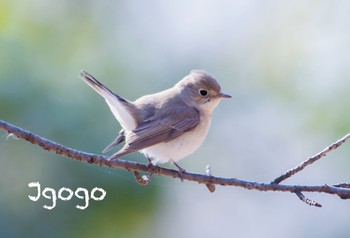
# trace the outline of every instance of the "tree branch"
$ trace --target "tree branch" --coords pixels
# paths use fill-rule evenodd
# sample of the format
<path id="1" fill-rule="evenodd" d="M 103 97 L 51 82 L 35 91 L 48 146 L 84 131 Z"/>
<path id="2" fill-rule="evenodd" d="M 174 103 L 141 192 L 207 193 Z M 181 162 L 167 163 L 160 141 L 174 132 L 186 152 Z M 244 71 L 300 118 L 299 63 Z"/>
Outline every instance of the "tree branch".
<path id="1" fill-rule="evenodd" d="M 331 151 L 337 148 L 350 138 L 350 134 L 347 135 L 300 165 L 277 178 L 272 183 L 262 183 L 242 180 L 234 178 L 227 178 L 212 176 L 209 168 L 207 168 L 206 174 L 199 174 L 184 172 L 180 175 L 178 171 L 161 167 L 129 161 L 123 160 L 108 161 L 106 156 L 98 155 L 84 152 L 72 149 L 51 141 L 25 130 L 4 121 L 0 120 L 0 129 L 6 131 L 10 134 L 39 146 L 48 151 L 76 160 L 106 167 L 123 169 L 134 173 L 135 178 L 137 178 L 141 184 L 143 179 L 147 180 L 147 177 L 144 178 L 139 175 L 139 172 L 144 172 L 149 175 L 154 174 L 176 178 L 181 178 L 185 180 L 196 182 L 207 186 L 213 188 L 212 185 L 231 186 L 241 187 L 249 190 L 289 192 L 297 194 L 300 199 L 310 205 L 317 206 L 321 205 L 305 197 L 301 192 L 314 192 L 331 194 L 336 195 L 343 199 L 350 199 L 350 185 L 347 183 L 342 183 L 331 185 L 324 184 L 315 186 L 293 185 L 281 185 L 280 182 L 292 176 Z M 149 182 L 145 181 L 144 184 Z"/>
<path id="2" fill-rule="evenodd" d="M 333 150 L 337 149 L 340 146 L 347 141 L 350 137 L 350 133 L 337 141 L 326 148 L 320 152 L 313 156 L 309 158 L 294 168 L 289 170 L 282 175 L 278 177 L 273 181 L 270 183 L 277 184 L 278 184 L 283 181 L 304 169 L 306 166 L 310 165 L 326 155 Z"/>

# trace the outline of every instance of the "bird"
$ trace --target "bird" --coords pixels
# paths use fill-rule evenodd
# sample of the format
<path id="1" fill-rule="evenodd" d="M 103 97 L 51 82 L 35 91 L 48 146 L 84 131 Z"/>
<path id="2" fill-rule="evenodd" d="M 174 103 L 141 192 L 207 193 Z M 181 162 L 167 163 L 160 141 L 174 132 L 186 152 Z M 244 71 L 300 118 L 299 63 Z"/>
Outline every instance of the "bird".
<path id="1" fill-rule="evenodd" d="M 227 98 L 231 98 L 231 96 L 222 92 L 219 83 L 207 72 L 203 70 L 193 70 L 172 87 L 160 92 L 143 96 L 134 101 L 130 101 L 113 92 L 85 70 L 81 70 L 80 75 L 81 79 L 104 98 L 111 111 L 116 119 L 120 124 L 122 128 L 115 139 L 102 151 L 106 153 L 122 142 L 125 142 L 124 146 L 118 151 L 108 158 L 110 162 L 128 154 L 139 151 L 145 155 L 149 162 L 154 165 L 167 163 L 169 162 L 175 165 L 178 169 L 181 175 L 185 170 L 177 164 L 179 161 L 196 151 L 202 144 L 206 137 L 211 124 L 212 112 L 221 100 Z"/>

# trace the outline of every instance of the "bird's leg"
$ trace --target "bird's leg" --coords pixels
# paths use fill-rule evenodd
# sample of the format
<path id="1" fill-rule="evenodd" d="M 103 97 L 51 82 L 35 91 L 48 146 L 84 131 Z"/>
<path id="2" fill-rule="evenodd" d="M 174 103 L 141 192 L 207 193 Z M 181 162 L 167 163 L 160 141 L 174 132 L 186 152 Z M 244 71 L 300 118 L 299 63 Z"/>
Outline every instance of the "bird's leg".
<path id="1" fill-rule="evenodd" d="M 147 155 L 144 156 L 147 158 L 148 162 L 147 167 L 149 167 L 153 165 L 151 158 Z"/>
<path id="2" fill-rule="evenodd" d="M 182 177 L 184 172 L 186 172 L 186 170 L 179 166 L 176 162 L 172 161 L 171 161 L 177 168 L 180 175 L 180 178 L 183 183 L 183 177 Z"/>
<path id="3" fill-rule="evenodd" d="M 146 154 L 145 155 L 146 159 L 147 157 L 148 162 L 146 166 L 148 167 L 155 166 L 155 163 L 154 165 L 150 157 Z M 148 172 L 147 175 L 148 176 L 150 177 L 153 173 L 154 172 Z"/>

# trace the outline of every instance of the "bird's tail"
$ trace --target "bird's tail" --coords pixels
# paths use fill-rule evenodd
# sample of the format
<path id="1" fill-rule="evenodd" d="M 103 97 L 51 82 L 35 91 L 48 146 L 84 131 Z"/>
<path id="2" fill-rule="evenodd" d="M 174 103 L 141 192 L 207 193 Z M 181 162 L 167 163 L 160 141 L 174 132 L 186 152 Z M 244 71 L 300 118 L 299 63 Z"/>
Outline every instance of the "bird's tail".
<path id="1" fill-rule="evenodd" d="M 130 102 L 122 97 L 114 93 L 100 82 L 94 77 L 90 74 L 83 70 L 81 70 L 80 74 L 80 78 L 103 97 L 106 101 L 112 112 L 115 117 L 124 129 L 130 130 L 130 131 L 136 128 L 137 110 L 135 106 Z"/>

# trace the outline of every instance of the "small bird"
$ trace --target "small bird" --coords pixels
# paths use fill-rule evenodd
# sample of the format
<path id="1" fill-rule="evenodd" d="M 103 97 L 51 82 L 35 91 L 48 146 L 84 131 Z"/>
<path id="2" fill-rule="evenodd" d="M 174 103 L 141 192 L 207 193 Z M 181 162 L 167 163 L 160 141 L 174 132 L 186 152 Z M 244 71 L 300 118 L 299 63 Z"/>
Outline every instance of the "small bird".
<path id="1" fill-rule="evenodd" d="M 207 135 L 211 122 L 212 112 L 222 98 L 231 98 L 231 96 L 221 92 L 221 88 L 217 81 L 208 73 L 202 70 L 193 70 L 180 81 L 171 88 L 157 93 L 143 96 L 132 102 L 114 93 L 86 71 L 82 70 L 80 76 L 86 83 L 104 98 L 113 114 L 120 124 L 122 128 L 115 140 L 103 150 L 104 153 L 109 151 L 121 142 L 125 141 L 125 145 L 117 152 L 107 159 L 114 160 L 133 152 L 139 151 L 145 155 L 149 162 L 155 165 L 159 163 L 164 163 L 171 162 L 177 167 L 181 175 L 185 170 L 180 167 L 177 162 L 197 150 L 203 142 Z"/>

